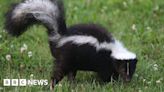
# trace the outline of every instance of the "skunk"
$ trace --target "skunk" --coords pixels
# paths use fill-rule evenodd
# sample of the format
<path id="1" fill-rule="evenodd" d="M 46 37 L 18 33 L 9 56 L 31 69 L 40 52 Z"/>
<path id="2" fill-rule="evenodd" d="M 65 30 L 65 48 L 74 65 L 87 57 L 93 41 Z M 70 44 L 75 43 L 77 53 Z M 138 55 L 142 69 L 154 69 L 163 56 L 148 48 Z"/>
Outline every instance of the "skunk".
<path id="1" fill-rule="evenodd" d="M 97 73 L 104 82 L 109 82 L 112 78 L 116 80 L 120 77 L 125 81 L 130 81 L 134 73 L 136 68 L 137 60 L 136 54 L 127 50 L 120 41 L 116 39 L 104 28 L 97 24 L 79 24 L 68 27 L 66 25 L 64 8 L 62 0 L 26 0 L 14 5 L 7 13 L 5 25 L 5 28 L 8 33 L 14 36 L 19 36 L 26 31 L 26 29 L 32 25 L 36 24 L 40 24 L 44 25 L 47 29 L 47 33 L 49 38 L 49 44 L 51 51 L 53 57 L 55 58 L 54 63 L 55 66 L 52 73 L 51 82 L 51 87 L 53 88 L 55 84 L 62 80 L 63 77 L 67 75 L 70 80 L 74 79 L 78 70 L 88 71 L 92 71 Z"/>

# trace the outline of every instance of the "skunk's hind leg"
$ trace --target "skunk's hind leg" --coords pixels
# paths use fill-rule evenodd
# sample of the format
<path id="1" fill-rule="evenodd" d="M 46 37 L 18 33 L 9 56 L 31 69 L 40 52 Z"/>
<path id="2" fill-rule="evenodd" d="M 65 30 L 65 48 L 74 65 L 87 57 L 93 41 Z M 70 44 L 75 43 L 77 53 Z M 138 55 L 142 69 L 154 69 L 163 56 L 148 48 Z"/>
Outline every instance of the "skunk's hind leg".
<path id="1" fill-rule="evenodd" d="M 71 82 L 73 82 L 74 81 L 76 76 L 77 70 L 72 70 L 74 71 L 70 71 L 67 76 L 68 80 Z"/>

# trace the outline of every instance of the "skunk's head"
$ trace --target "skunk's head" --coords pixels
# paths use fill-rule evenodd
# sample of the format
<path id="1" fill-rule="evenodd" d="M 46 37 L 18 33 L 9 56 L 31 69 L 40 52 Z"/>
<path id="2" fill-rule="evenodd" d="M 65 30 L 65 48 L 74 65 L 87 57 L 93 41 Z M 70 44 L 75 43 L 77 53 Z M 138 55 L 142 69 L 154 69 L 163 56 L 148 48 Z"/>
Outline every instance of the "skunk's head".
<path id="1" fill-rule="evenodd" d="M 131 81 L 133 75 L 136 69 L 137 59 L 130 59 L 128 60 L 115 60 L 114 62 L 114 66 L 116 71 L 125 82 L 127 82 Z"/>
<path id="2" fill-rule="evenodd" d="M 129 51 L 124 47 L 122 43 L 116 40 L 115 41 L 111 46 L 111 50 L 112 50 L 111 56 L 113 59 L 113 61 L 114 67 L 116 71 L 124 81 L 129 82 L 131 80 L 134 73 L 136 69 L 137 59 L 136 54 L 133 53 Z"/>

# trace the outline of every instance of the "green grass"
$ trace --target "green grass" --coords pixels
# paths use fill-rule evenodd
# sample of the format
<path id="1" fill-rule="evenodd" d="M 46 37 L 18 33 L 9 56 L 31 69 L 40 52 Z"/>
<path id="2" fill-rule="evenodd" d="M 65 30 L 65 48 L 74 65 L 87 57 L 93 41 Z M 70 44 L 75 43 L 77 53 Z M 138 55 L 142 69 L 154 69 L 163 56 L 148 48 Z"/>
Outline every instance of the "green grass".
<path id="1" fill-rule="evenodd" d="M 61 85 L 56 86 L 56 92 L 164 92 L 164 0 L 65 0 L 66 14 L 67 22 L 68 26 L 78 23 L 99 23 L 105 27 L 116 36 L 119 40 L 123 41 L 126 47 L 135 52 L 136 52 L 139 60 L 136 73 L 130 83 L 125 84 L 121 82 L 117 82 L 102 84 L 97 81 L 94 73 L 86 72 L 78 72 L 75 83 L 69 83 L 66 78 L 60 82 Z M 4 20 L 4 15 L 8 8 L 11 3 L 19 1 L 21 0 L 0 0 L 0 37 L 0 56 L 0 92 L 45 92 L 49 91 L 49 86 L 15 87 L 3 87 L 3 79 L 10 78 L 12 79 L 17 78 L 23 78 L 30 79 L 30 75 L 33 74 L 35 79 L 50 79 L 53 58 L 51 56 L 47 40 L 46 29 L 42 26 L 38 26 L 38 25 L 31 27 L 28 31 L 18 38 L 11 37 L 7 33 L 3 32 Z M 20 53 L 20 48 L 24 45 L 22 44 L 27 44 L 28 50 L 23 53 Z M 11 61 L 6 61 L 6 57 L 9 53 L 12 56 Z M 28 56 L 28 51 L 32 51 L 33 55 L 30 59 Z M 136 26 L 132 29 L 132 25 Z M 157 63 L 158 67 L 155 66 Z"/>

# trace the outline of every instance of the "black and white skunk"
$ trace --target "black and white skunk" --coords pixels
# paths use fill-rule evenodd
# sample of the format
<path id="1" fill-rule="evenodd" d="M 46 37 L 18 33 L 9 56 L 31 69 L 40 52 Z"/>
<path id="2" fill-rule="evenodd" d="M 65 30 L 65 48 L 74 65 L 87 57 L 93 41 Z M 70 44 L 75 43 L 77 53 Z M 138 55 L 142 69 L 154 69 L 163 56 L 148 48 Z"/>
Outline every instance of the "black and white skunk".
<path id="1" fill-rule="evenodd" d="M 22 2 L 13 6 L 8 12 L 6 18 L 6 23 L 5 27 L 7 32 L 14 36 L 18 36 L 25 32 L 28 27 L 32 25 L 37 23 L 42 24 L 47 28 L 47 32 L 49 37 L 49 42 L 52 55 L 56 60 L 54 62 L 55 65 L 51 79 L 52 85 L 50 86 L 54 87 L 54 84 L 58 83 L 66 75 L 68 75 L 69 79 L 73 80 L 75 78 L 77 70 L 81 70 L 92 71 L 97 72 L 101 79 L 105 82 L 111 81 L 111 77 L 117 80 L 119 76 L 119 74 L 124 81 L 130 81 L 135 71 L 137 62 L 136 54 L 133 53 L 127 50 L 120 41 L 116 40 L 106 29 L 98 25 L 94 24 L 78 24 L 67 28 L 65 21 L 65 16 L 64 11 L 63 4 L 61 0 L 26 0 Z"/>

